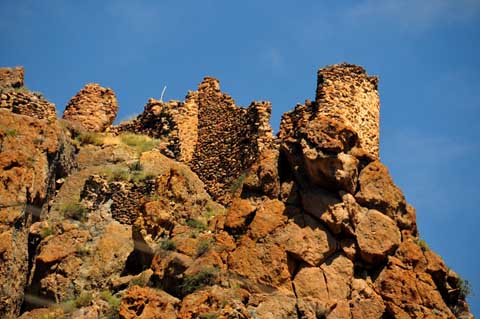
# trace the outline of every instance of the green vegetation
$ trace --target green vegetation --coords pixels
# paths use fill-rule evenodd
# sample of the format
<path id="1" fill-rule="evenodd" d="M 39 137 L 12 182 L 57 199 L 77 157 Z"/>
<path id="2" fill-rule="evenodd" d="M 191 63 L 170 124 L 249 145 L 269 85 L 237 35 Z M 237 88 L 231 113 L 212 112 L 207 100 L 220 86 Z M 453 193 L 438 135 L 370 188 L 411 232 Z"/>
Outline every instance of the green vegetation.
<path id="1" fill-rule="evenodd" d="M 213 241 L 214 240 L 210 239 L 205 240 L 205 239 L 199 241 L 196 252 L 197 257 L 201 256 L 210 250 L 210 247 Z"/>
<path id="2" fill-rule="evenodd" d="M 421 249 L 421 250 L 425 252 L 425 251 L 429 251 L 430 249 L 428 245 L 425 241 L 425 240 L 419 238 L 415 240 L 415 242 Z"/>
<path id="3" fill-rule="evenodd" d="M 88 292 L 83 292 L 76 298 L 75 303 L 78 309 L 79 308 L 88 306 L 92 302 L 93 298 L 92 294 Z"/>
<path id="4" fill-rule="evenodd" d="M 206 230 L 207 227 L 206 224 L 201 221 L 197 219 L 190 219 L 186 221 L 186 225 L 193 229 L 198 231 L 202 231 Z"/>
<path id="5" fill-rule="evenodd" d="M 206 268 L 195 274 L 186 276 L 183 281 L 180 287 L 183 295 L 186 295 L 205 286 L 213 285 L 216 281 L 218 273 L 218 268 Z"/>
<path id="6" fill-rule="evenodd" d="M 121 142 L 131 147 L 136 149 L 138 153 L 142 153 L 148 151 L 149 151 L 156 147 L 160 142 L 159 140 L 151 138 L 145 135 L 142 135 L 130 133 L 125 133 L 120 135 Z"/>
<path id="7" fill-rule="evenodd" d="M 82 145 L 89 144 L 99 146 L 103 145 L 103 138 L 102 134 L 98 133 L 94 133 L 86 132 L 84 133 L 80 133 L 80 134 L 76 136 L 75 140 Z"/>
<path id="8" fill-rule="evenodd" d="M 235 193 L 242 188 L 247 176 L 247 174 L 246 173 L 242 173 L 235 181 L 233 181 L 229 188 L 229 189 L 231 193 Z"/>
<path id="9" fill-rule="evenodd" d="M 160 248 L 165 249 L 163 250 L 168 250 L 172 251 L 176 249 L 176 245 L 174 241 L 169 239 L 164 239 L 160 244 Z"/>
<path id="10" fill-rule="evenodd" d="M 18 131 L 14 129 L 9 129 L 5 130 L 5 135 L 8 137 L 14 137 L 18 136 Z"/>
<path id="11" fill-rule="evenodd" d="M 459 277 L 457 282 L 456 285 L 459 290 L 460 294 L 460 298 L 464 299 L 472 294 L 472 289 L 471 285 L 468 280 L 465 280 Z"/>
<path id="12" fill-rule="evenodd" d="M 79 203 L 68 203 L 61 205 L 60 210 L 66 218 L 77 220 L 81 222 L 85 222 L 87 220 L 87 216 L 89 212 L 84 206 Z"/>
<path id="13" fill-rule="evenodd" d="M 50 226 L 43 228 L 41 233 L 41 237 L 44 238 L 45 238 L 53 234 L 54 234 L 54 229 Z"/>
<path id="14" fill-rule="evenodd" d="M 90 254 L 91 253 L 91 249 L 88 246 L 84 244 L 85 245 L 81 245 L 77 246 L 77 253 L 81 256 L 85 256 Z"/>
<path id="15" fill-rule="evenodd" d="M 218 318 L 218 313 L 214 312 L 207 312 L 209 313 L 205 313 L 201 315 L 200 314 L 200 319 L 214 319 Z"/>
<path id="16" fill-rule="evenodd" d="M 127 181 L 138 182 L 147 180 L 155 178 L 156 176 L 155 174 L 147 171 L 144 171 L 143 168 L 139 162 L 135 162 L 127 167 L 109 167 L 105 168 L 104 172 L 107 176 L 108 182 L 115 181 Z"/>
<path id="17" fill-rule="evenodd" d="M 111 294 L 111 292 L 107 290 L 100 292 L 100 296 L 103 300 L 107 301 L 110 307 L 110 311 L 107 313 L 102 314 L 107 318 L 116 318 L 121 304 L 121 299 Z"/>

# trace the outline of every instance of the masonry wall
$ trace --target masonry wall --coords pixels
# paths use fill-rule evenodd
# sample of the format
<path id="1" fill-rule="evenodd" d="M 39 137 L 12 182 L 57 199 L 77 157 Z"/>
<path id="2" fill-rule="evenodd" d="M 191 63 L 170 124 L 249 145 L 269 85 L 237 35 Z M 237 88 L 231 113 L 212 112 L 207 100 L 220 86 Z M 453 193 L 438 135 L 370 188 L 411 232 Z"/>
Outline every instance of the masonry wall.
<path id="1" fill-rule="evenodd" d="M 146 134 L 161 140 L 160 151 L 166 155 L 188 164 L 196 173 L 205 184 L 209 193 L 218 200 L 224 203 L 228 203 L 230 195 L 229 186 L 233 184 L 256 160 L 263 149 L 269 146 L 273 139 L 272 131 L 270 124 L 271 104 L 267 102 L 254 102 L 247 108 L 238 107 L 230 96 L 220 91 L 220 85 L 217 79 L 206 77 L 199 86 L 197 91 L 190 91 L 183 102 L 177 101 L 163 102 L 150 99 L 145 107 L 144 112 L 131 122 L 119 125 L 111 130 L 118 133 L 129 131 L 142 134 Z"/>
<path id="2" fill-rule="evenodd" d="M 229 188 L 256 160 L 261 150 L 272 140 L 271 129 L 269 123 L 271 105 L 267 102 L 254 102 L 247 109 L 236 106 L 234 100 L 228 95 L 221 92 L 219 83 L 215 78 L 206 77 L 199 86 L 199 90 L 195 95 L 195 99 L 198 106 L 198 140 L 192 160 L 189 165 L 199 176 L 206 185 L 209 192 L 221 202 L 227 203 L 230 197 Z"/>
<path id="3" fill-rule="evenodd" d="M 380 106 L 379 97 L 377 89 L 378 82 L 378 78 L 374 76 L 368 76 L 363 68 L 355 65 L 347 64 L 337 64 L 318 70 L 316 101 L 318 105 L 318 114 L 328 116 L 342 121 L 347 125 L 352 127 L 357 133 L 359 137 L 360 145 L 375 158 L 379 158 L 379 116 Z"/>

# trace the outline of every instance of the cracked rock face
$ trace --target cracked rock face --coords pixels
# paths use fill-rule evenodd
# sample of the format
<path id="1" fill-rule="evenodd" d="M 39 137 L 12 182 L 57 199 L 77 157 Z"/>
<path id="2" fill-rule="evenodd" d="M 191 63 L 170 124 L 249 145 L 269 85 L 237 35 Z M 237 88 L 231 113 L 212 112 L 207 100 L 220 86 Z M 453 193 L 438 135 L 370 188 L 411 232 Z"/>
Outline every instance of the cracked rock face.
<path id="1" fill-rule="evenodd" d="M 218 80 L 206 78 L 197 91 L 188 95 L 185 102 L 151 102 L 137 121 L 98 135 L 100 140 L 90 143 L 71 139 L 84 131 L 103 132 L 116 112 L 108 89 L 86 87 L 72 100 L 69 118 L 83 126 L 53 123 L 0 110 L 0 192 L 2 202 L 21 203 L 17 206 L 0 207 L 0 280 L 0 310 L 9 318 L 39 318 L 43 317 L 94 318 L 279 318 L 471 318 L 460 278 L 418 238 L 415 213 L 378 158 L 376 114 L 365 121 L 347 112 L 356 112 L 366 107 L 373 112 L 377 106 L 376 78 L 367 76 L 361 67 L 343 64 L 321 69 L 316 101 L 299 105 L 284 115 L 277 140 L 270 136 L 264 121 L 270 104 L 256 104 L 248 110 L 238 111 L 231 98 L 220 91 Z M 248 138 L 239 147 L 237 138 L 230 140 L 236 151 L 243 149 L 248 160 L 237 164 L 238 154 L 222 157 L 228 146 L 211 153 L 209 142 L 223 135 L 206 136 L 212 119 L 221 117 L 215 101 L 233 114 L 263 111 L 255 116 L 242 118 L 243 132 L 264 132 Z M 167 138 L 167 149 L 144 135 L 137 145 L 121 140 L 127 132 Z M 232 184 L 230 179 L 241 172 L 241 177 Z M 368 94 L 358 96 L 359 89 L 368 89 Z M 101 116 L 92 119 L 93 112 L 103 112 Z M 34 205 L 39 208 L 37 213 L 28 209 Z M 34 143 L 36 134 L 43 137 Z M 229 128 L 238 133 L 237 125 Z"/>

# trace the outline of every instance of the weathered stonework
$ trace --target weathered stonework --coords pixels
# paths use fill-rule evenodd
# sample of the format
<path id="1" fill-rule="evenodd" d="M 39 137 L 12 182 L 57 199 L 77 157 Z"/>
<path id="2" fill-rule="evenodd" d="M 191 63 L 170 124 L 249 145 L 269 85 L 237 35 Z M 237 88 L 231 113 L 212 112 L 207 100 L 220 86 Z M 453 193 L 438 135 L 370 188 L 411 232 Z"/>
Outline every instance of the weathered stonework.
<path id="1" fill-rule="evenodd" d="M 359 66 L 348 64 L 337 64 L 319 70 L 317 81 L 316 102 L 318 106 L 318 115 L 324 115 L 343 122 L 348 126 L 352 127 L 359 137 L 360 146 L 377 159 L 379 156 L 379 110 L 380 106 L 377 88 L 378 82 L 378 78 L 374 76 L 368 76 L 365 70 Z"/>
<path id="2" fill-rule="evenodd" d="M 24 71 L 23 67 L 17 67 L 13 68 L 0 68 L 0 108 L 8 109 L 14 113 L 29 116 L 40 119 L 47 119 L 53 121 L 56 117 L 56 112 L 55 105 L 46 100 L 40 93 L 29 91 L 24 85 Z"/>
<path id="3" fill-rule="evenodd" d="M 7 88 L 20 88 L 24 86 L 24 68 L 22 67 L 15 67 L 11 68 L 0 68 L 0 87 Z"/>
<path id="4" fill-rule="evenodd" d="M 94 83 L 88 84 L 71 99 L 67 105 L 63 114 L 64 119 L 80 124 L 86 130 L 94 132 L 102 132 L 114 122 L 118 109 L 118 105 L 115 94 L 110 88 L 104 88 L 99 85 Z"/>
<path id="5" fill-rule="evenodd" d="M 56 119 L 56 109 L 54 104 L 49 102 L 38 93 L 25 91 L 26 92 L 16 92 L 15 90 L 0 90 L 0 108 L 8 109 L 14 113 L 34 117 L 40 119 L 47 119 L 52 121 Z"/>
<path id="6" fill-rule="evenodd" d="M 188 164 L 198 175 L 206 185 L 210 193 L 216 198 L 225 203 L 229 201 L 229 187 L 246 170 L 255 162 L 261 151 L 267 147 L 273 140 L 272 130 L 269 123 L 272 105 L 268 102 L 254 102 L 247 108 L 238 107 L 230 96 L 220 91 L 219 81 L 211 77 L 206 77 L 199 86 L 197 91 L 188 92 L 184 102 L 176 101 L 163 102 L 152 99 L 149 100 L 142 113 L 133 122 L 122 124 L 112 130 L 118 132 L 128 131 L 146 134 L 163 140 L 161 151 L 166 155 Z"/>

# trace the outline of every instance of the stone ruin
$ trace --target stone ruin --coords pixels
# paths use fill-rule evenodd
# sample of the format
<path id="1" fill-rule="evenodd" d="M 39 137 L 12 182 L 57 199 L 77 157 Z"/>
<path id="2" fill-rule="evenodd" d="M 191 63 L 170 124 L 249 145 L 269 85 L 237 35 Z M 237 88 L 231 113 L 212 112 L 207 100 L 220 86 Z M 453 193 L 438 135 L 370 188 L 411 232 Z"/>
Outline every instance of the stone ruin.
<path id="1" fill-rule="evenodd" d="M 117 132 L 128 131 L 145 134 L 163 140 L 162 151 L 165 155 L 186 163 L 197 173 L 214 197 L 224 203 L 229 201 L 228 190 L 258 158 L 262 151 L 274 142 L 270 125 L 271 104 L 267 102 L 254 102 L 247 108 L 238 107 L 228 94 L 221 92 L 219 81 L 211 77 L 205 77 L 199 86 L 197 91 L 189 92 L 184 101 L 172 101 L 166 102 L 150 99 L 144 108 L 144 112 L 131 122 L 124 123 L 116 128 Z M 296 127 L 293 123 L 302 118 L 307 122 L 313 122 L 311 117 L 325 117 L 341 122 L 352 136 L 358 136 L 358 147 L 362 148 L 373 158 L 379 158 L 379 98 L 377 90 L 377 78 L 366 74 L 365 70 L 358 66 L 347 64 L 331 65 L 319 70 L 316 97 L 315 102 L 309 102 L 284 115 L 281 133 L 285 139 L 288 129 L 288 123 Z"/>
<path id="2" fill-rule="evenodd" d="M 24 85 L 24 71 L 23 67 L 15 67 L 13 68 L 0 68 L 0 108 L 7 109 L 14 113 L 52 121 L 56 119 L 56 109 L 54 104 L 46 100 L 40 93 L 29 91 Z"/>
<path id="3" fill-rule="evenodd" d="M 229 201 L 229 187 L 255 162 L 262 150 L 272 143 L 273 139 L 272 130 L 269 123 L 272 105 L 268 102 L 254 102 L 247 108 L 238 107 L 229 95 L 220 91 L 219 81 L 211 77 L 205 77 L 199 86 L 197 91 L 189 92 L 183 102 L 177 101 L 163 102 L 152 99 L 148 101 L 143 113 L 131 123 L 122 124 L 117 128 L 118 132 L 129 131 L 146 134 L 164 140 L 163 153 L 179 161 L 185 162 L 202 180 L 211 194 L 220 201 L 225 203 Z"/>
<path id="4" fill-rule="evenodd" d="M 368 76 L 363 68 L 359 66 L 344 63 L 330 66 L 319 70 L 318 72 L 316 96 L 314 107 L 318 108 L 318 115 L 325 115 L 331 118 L 339 120 L 352 128 L 358 134 L 360 146 L 375 158 L 379 158 L 379 115 L 380 107 L 379 96 L 377 88 L 379 79 L 375 76 Z"/>
<path id="5" fill-rule="evenodd" d="M 95 132 L 102 132 L 112 124 L 116 116 L 118 109 L 118 103 L 113 89 L 101 87 L 99 84 L 89 83 L 74 96 L 68 103 L 63 114 L 64 119 L 78 124 L 88 131 Z"/>

